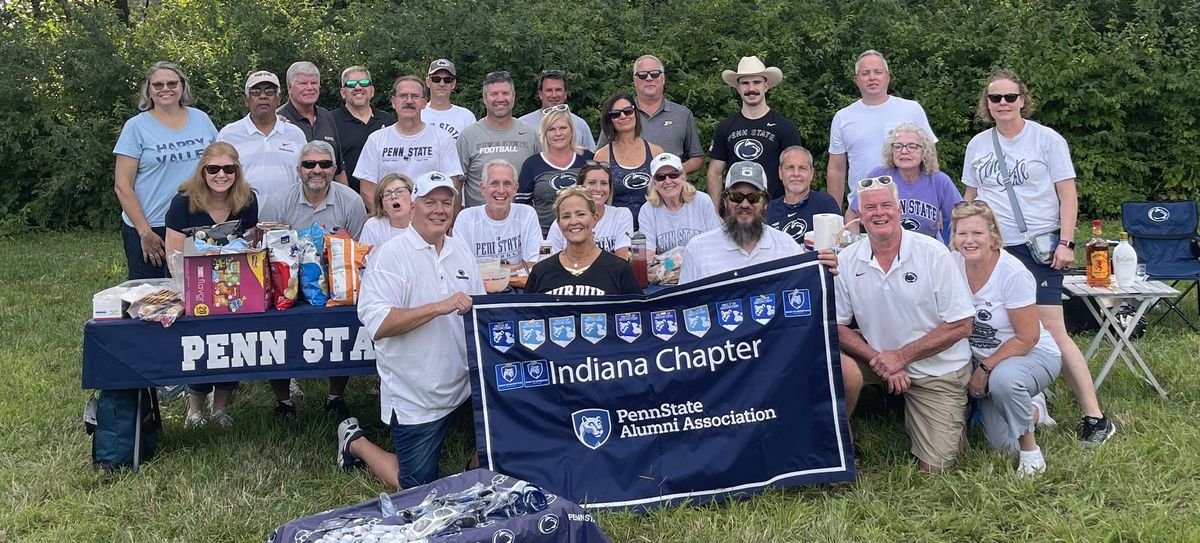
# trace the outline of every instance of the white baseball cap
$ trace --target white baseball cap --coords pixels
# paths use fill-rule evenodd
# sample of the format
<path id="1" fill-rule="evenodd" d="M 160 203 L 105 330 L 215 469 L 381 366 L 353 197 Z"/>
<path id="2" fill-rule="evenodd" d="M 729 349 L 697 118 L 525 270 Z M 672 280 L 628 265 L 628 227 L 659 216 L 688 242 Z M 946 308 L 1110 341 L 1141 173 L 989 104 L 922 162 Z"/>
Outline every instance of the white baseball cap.
<path id="1" fill-rule="evenodd" d="M 251 88 L 261 83 L 266 82 L 273 84 L 277 88 L 281 87 L 278 77 L 273 73 L 265 70 L 261 70 L 253 73 L 248 77 L 244 85 L 245 93 L 248 94 Z"/>
<path id="2" fill-rule="evenodd" d="M 450 189 L 453 195 L 459 193 L 454 184 L 452 178 L 440 172 L 435 171 L 431 171 L 417 177 L 414 182 L 413 197 L 421 197 L 427 195 L 437 188 L 444 187 Z"/>
<path id="3" fill-rule="evenodd" d="M 670 166 L 680 171 L 683 171 L 682 161 L 679 157 L 671 153 L 662 153 L 653 158 L 650 168 L 650 172 L 652 175 L 657 173 L 662 167 Z"/>

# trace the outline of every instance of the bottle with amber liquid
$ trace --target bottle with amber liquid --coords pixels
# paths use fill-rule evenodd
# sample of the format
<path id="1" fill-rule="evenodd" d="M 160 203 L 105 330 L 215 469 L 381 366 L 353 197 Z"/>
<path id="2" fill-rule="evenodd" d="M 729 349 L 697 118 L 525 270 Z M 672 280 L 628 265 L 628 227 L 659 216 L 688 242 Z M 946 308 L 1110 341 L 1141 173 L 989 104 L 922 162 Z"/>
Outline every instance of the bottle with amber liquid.
<path id="1" fill-rule="evenodd" d="M 1093 221 L 1093 236 L 1085 248 L 1086 270 L 1086 277 L 1088 286 L 1108 289 L 1111 285 L 1111 256 L 1107 241 L 1103 236 L 1101 229 L 1101 221 L 1097 219 Z"/>

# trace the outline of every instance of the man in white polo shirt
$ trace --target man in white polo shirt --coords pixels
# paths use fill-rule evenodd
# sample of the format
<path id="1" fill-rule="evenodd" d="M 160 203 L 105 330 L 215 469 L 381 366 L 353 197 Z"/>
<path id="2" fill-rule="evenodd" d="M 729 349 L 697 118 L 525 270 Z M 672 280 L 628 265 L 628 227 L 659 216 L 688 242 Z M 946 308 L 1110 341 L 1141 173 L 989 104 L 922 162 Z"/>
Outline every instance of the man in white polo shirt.
<path id="1" fill-rule="evenodd" d="M 392 488 L 407 488 L 435 481 L 442 444 L 456 409 L 470 397 L 463 315 L 472 307 L 472 294 L 485 294 L 474 256 L 464 242 L 446 235 L 451 222 L 456 190 L 450 177 L 440 172 L 429 172 L 416 178 L 413 191 L 414 205 L 411 227 L 393 241 L 378 248 L 371 261 L 372 272 L 364 278 L 357 313 L 375 342 L 377 369 L 381 379 L 381 420 L 391 426 L 395 455 L 390 454 L 364 438 L 356 418 L 348 418 L 339 425 L 337 463 L 344 471 L 363 461 L 379 479 Z"/>
<path id="2" fill-rule="evenodd" d="M 303 146 L 308 142 L 301 129 L 288 122 L 280 122 L 276 112 L 280 102 L 280 84 L 277 76 L 269 71 L 256 71 L 247 78 L 244 87 L 245 95 L 244 102 L 249 111 L 247 116 L 222 128 L 218 134 L 217 140 L 229 143 L 237 149 L 246 179 L 257 192 L 260 204 L 268 196 L 285 190 L 297 183 L 295 169 Z"/>
<path id="3" fill-rule="evenodd" d="M 845 248 L 839 255 L 840 272 L 835 281 L 838 329 L 842 353 L 843 376 L 848 414 L 852 413 L 863 383 L 886 383 L 889 393 L 905 396 L 905 426 L 911 441 L 911 450 L 922 470 L 937 473 L 953 464 L 961 449 L 971 352 L 966 339 L 971 332 L 974 310 L 968 288 L 945 245 L 928 236 L 904 230 L 900 224 L 900 210 L 896 187 L 889 177 L 862 180 L 857 186 L 859 207 L 868 238 Z M 859 331 L 848 326 L 856 319 Z"/>

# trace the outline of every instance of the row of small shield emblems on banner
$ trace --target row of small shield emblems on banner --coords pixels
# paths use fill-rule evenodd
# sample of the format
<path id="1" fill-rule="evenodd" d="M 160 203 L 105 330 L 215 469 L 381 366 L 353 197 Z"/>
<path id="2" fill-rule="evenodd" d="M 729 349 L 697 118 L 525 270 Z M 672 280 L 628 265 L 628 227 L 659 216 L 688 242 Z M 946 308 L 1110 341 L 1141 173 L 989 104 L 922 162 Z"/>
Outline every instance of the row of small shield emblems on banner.
<path id="1" fill-rule="evenodd" d="M 518 343 L 530 350 L 536 350 L 545 343 L 549 331 L 549 341 L 565 348 L 579 337 L 595 344 L 607 337 L 609 332 L 608 313 L 584 313 L 579 315 L 578 329 L 574 316 L 550 317 L 548 327 L 546 319 L 520 320 L 514 326 L 514 321 L 499 321 L 488 323 L 489 344 L 499 352 L 506 352 Z M 613 314 L 614 336 L 632 344 L 643 335 L 643 319 L 641 311 Z M 745 322 L 745 305 L 742 298 L 714 303 L 717 324 L 732 332 Z M 812 304 L 808 289 L 794 289 L 781 292 L 784 317 L 790 318 L 811 316 Z M 667 342 L 677 334 L 679 322 L 676 309 L 649 312 L 652 335 Z M 777 298 L 775 292 L 751 296 L 748 300 L 751 321 L 764 325 L 776 316 Z M 703 337 L 712 327 L 708 304 L 682 310 L 685 331 L 697 337 Z"/>

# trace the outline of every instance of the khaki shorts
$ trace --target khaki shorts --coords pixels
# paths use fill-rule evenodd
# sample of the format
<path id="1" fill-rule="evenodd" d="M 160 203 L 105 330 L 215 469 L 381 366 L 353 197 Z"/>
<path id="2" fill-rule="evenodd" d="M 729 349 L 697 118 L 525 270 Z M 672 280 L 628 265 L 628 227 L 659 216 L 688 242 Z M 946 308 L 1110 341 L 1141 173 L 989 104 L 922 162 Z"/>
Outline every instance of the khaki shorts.
<path id="1" fill-rule="evenodd" d="M 970 377 L 971 365 L 967 364 L 957 371 L 940 376 L 912 379 L 912 385 L 904 392 L 905 402 L 905 427 L 911 441 L 911 452 L 922 461 L 934 467 L 945 468 L 953 465 L 957 457 L 965 422 L 965 407 L 967 403 L 966 386 Z M 884 382 L 868 365 L 860 362 L 859 366 L 865 384 L 880 384 Z"/>

